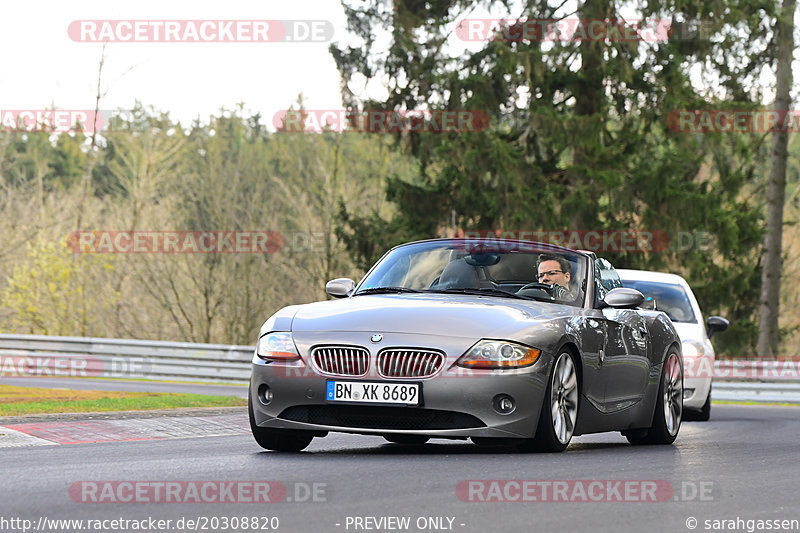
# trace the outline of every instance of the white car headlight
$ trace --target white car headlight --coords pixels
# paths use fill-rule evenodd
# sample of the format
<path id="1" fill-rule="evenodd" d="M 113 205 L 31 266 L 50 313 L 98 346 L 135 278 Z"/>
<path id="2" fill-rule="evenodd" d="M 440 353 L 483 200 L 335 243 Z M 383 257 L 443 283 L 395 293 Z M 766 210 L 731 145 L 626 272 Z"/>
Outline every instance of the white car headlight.
<path id="1" fill-rule="evenodd" d="M 682 353 L 684 357 L 701 357 L 706 354 L 703 346 L 700 342 L 694 341 L 682 341 Z"/>
<path id="2" fill-rule="evenodd" d="M 276 361 L 289 361 L 298 360 L 300 357 L 290 332 L 272 332 L 266 334 L 259 339 L 257 346 L 257 354 L 261 359 Z"/>
<path id="3" fill-rule="evenodd" d="M 486 369 L 503 368 L 517 368 L 532 365 L 538 358 L 540 350 L 508 341 L 488 340 L 484 339 L 472 346 L 457 362 L 458 366 L 469 368 L 482 368 Z"/>

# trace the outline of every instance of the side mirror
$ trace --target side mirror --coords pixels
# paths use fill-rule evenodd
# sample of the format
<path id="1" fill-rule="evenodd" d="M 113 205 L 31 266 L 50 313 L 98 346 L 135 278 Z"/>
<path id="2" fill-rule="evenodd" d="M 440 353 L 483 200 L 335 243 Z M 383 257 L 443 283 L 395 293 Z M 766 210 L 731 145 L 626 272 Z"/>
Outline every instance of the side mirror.
<path id="1" fill-rule="evenodd" d="M 607 293 L 603 301 L 605 306 L 617 308 L 632 308 L 639 307 L 644 300 L 643 294 L 637 290 L 629 288 L 615 288 Z"/>
<path id="2" fill-rule="evenodd" d="M 730 324 L 728 320 L 722 317 L 718 316 L 710 316 L 707 320 L 707 335 L 710 339 L 715 332 L 720 332 L 724 331 L 728 328 Z"/>
<path id="3" fill-rule="evenodd" d="M 343 298 L 349 296 L 353 291 L 355 287 L 355 283 L 352 279 L 346 278 L 338 278 L 327 282 L 325 289 L 326 293 L 331 296 L 337 298 Z"/>

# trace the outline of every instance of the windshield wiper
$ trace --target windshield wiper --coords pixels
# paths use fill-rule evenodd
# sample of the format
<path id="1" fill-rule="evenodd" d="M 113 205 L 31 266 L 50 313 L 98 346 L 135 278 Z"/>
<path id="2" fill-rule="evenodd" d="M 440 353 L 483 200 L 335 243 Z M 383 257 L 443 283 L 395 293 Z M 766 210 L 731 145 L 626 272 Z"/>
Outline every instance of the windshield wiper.
<path id="1" fill-rule="evenodd" d="M 422 292 L 419 290 L 406 288 L 404 287 L 374 287 L 360 290 L 353 295 L 374 294 L 399 293 L 417 293 Z"/>
<path id="2" fill-rule="evenodd" d="M 536 298 L 530 296 L 522 295 L 499 289 L 493 288 L 448 288 L 444 289 L 432 289 L 425 292 L 453 293 L 457 293 L 475 295 L 480 295 L 489 294 L 520 299 L 531 300 L 535 300 Z"/>

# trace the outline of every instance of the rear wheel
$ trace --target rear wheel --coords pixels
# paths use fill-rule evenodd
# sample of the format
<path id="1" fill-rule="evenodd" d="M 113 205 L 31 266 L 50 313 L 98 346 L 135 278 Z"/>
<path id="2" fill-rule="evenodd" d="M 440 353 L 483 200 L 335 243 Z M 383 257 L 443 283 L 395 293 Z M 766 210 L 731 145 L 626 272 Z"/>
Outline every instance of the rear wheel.
<path id="1" fill-rule="evenodd" d="M 569 352 L 564 351 L 556 358 L 548 385 L 535 437 L 516 446 L 521 451 L 526 452 L 531 451 L 560 452 L 567 448 L 574 432 L 578 411 L 578 380 L 574 360 Z"/>
<path id="2" fill-rule="evenodd" d="M 632 444 L 670 444 L 674 442 L 680 429 L 683 412 L 683 372 L 679 356 L 676 351 L 671 351 L 664 362 L 652 426 L 645 430 L 636 430 L 624 433 L 628 441 Z"/>
<path id="3" fill-rule="evenodd" d="M 267 428 L 260 427 L 256 425 L 252 405 L 252 399 L 248 398 L 248 408 L 250 424 L 252 433 L 256 441 L 262 448 L 270 450 L 288 452 L 295 452 L 303 450 L 310 444 L 314 437 L 314 435 L 308 432 L 302 431 Z"/>
<path id="4" fill-rule="evenodd" d="M 403 444 L 412 445 L 418 445 L 425 444 L 429 439 L 429 437 L 417 435 L 395 434 L 387 434 L 383 435 L 384 439 L 391 443 Z"/>

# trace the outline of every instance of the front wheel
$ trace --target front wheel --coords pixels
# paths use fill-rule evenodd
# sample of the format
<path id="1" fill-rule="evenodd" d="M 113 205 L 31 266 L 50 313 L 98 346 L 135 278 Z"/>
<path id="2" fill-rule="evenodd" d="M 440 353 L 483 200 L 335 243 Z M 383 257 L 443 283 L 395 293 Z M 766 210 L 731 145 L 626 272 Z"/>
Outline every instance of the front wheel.
<path id="1" fill-rule="evenodd" d="M 257 426 L 255 421 L 252 404 L 252 399 L 248 398 L 248 408 L 251 430 L 255 440 L 262 448 L 270 450 L 286 452 L 297 452 L 303 450 L 310 444 L 314 437 L 310 432 L 270 428 L 265 428 Z"/>
<path id="2" fill-rule="evenodd" d="M 566 449 L 573 435 L 578 413 L 578 383 L 577 374 L 573 358 L 569 352 L 564 351 L 556 358 L 548 385 L 535 437 L 517 446 L 520 451 L 560 452 Z"/>
<path id="3" fill-rule="evenodd" d="M 681 425 L 683 410 L 683 371 L 679 356 L 676 351 L 670 351 L 663 365 L 658 394 L 652 426 L 645 430 L 635 430 L 624 434 L 631 444 L 670 444 L 675 441 Z"/>

